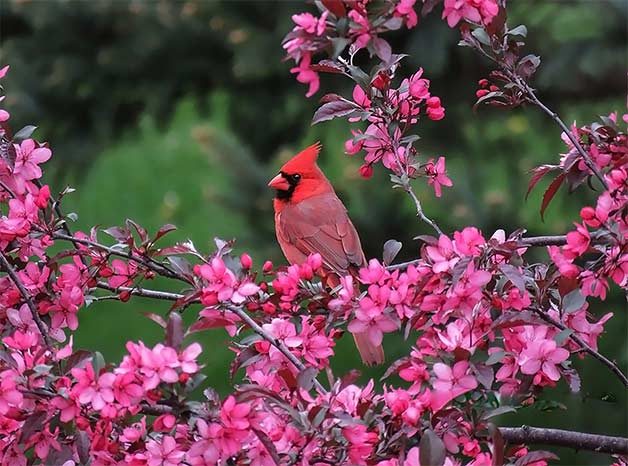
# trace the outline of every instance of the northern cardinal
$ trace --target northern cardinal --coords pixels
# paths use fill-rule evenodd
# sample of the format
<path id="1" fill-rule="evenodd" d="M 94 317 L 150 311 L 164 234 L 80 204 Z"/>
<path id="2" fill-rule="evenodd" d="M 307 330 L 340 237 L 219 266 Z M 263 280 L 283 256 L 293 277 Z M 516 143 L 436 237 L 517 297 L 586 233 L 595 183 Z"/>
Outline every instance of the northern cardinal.
<path id="1" fill-rule="evenodd" d="M 349 218 L 345 207 L 337 196 L 331 184 L 316 163 L 321 146 L 318 142 L 302 151 L 282 166 L 279 173 L 267 184 L 276 191 L 274 204 L 276 237 L 287 260 L 292 264 L 304 263 L 309 254 L 320 253 L 323 263 L 323 280 L 329 286 L 334 287 L 340 283 L 339 277 L 350 274 L 357 275 L 358 269 L 367 264 L 356 229 Z M 368 365 L 380 364 L 384 362 L 384 351 L 381 345 L 375 346 L 369 339 L 366 333 L 353 334 L 357 348 L 364 363 Z"/>

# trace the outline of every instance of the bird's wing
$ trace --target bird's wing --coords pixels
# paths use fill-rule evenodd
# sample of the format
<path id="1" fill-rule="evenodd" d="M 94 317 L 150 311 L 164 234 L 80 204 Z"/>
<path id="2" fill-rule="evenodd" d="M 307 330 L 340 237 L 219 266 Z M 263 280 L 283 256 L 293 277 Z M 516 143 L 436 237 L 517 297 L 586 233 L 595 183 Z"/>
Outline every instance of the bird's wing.
<path id="1" fill-rule="evenodd" d="M 344 206 L 334 193 L 312 197 L 293 205 L 284 208 L 278 218 L 277 233 L 279 241 L 289 261 L 294 262 L 286 251 L 295 248 L 292 252 L 293 257 L 300 254 L 305 258 L 309 254 L 318 253 L 322 256 L 324 267 L 342 276 L 353 267 L 359 267 L 364 265 L 366 261 L 363 253 L 358 235 L 350 219 Z"/>

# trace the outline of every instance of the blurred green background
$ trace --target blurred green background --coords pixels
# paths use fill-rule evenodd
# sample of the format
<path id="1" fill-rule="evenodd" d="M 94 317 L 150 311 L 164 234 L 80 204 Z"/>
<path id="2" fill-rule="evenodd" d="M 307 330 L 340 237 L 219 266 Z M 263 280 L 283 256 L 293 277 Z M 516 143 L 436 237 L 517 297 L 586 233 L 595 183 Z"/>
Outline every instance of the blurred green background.
<path id="1" fill-rule="evenodd" d="M 343 143 L 350 133 L 345 122 L 332 122 L 312 127 L 309 122 L 318 101 L 304 98 L 305 88 L 291 76 L 279 42 L 292 25 L 290 15 L 311 7 L 295 1 L 53 1 L 1 0 L 0 5 L 1 62 L 13 66 L 5 82 L 14 125 L 38 124 L 37 139 L 49 141 L 55 154 L 47 169 L 47 179 L 59 192 L 67 183 L 78 190 L 64 201 L 66 210 L 79 213 L 76 229 L 121 224 L 128 216 L 154 231 L 163 223 L 174 223 L 180 228 L 170 239 L 192 239 L 199 249 L 210 250 L 213 237 L 238 238 L 238 251 L 251 251 L 259 266 L 263 257 L 284 263 L 274 239 L 271 200 L 266 182 L 286 158 L 318 139 L 325 145 L 320 162 L 343 198 L 360 233 L 367 256 L 380 257 L 383 243 L 391 237 L 404 242 L 400 260 L 418 253 L 414 236 L 432 232 L 414 218 L 410 200 L 390 188 L 384 172 L 365 182 L 356 174 L 360 161 L 343 156 Z M 591 192 L 559 193 L 542 222 L 538 212 L 543 185 L 524 201 L 529 169 L 543 162 L 554 163 L 564 147 L 557 126 L 531 107 L 503 113 L 488 108 L 472 111 L 477 80 L 488 73 L 488 64 L 466 49 L 457 48 L 458 34 L 439 19 L 440 10 L 409 31 L 399 31 L 388 37 L 396 51 L 410 54 L 401 71 L 407 75 L 422 66 L 448 111 L 443 121 L 421 123 L 419 148 L 428 156 L 446 155 L 454 185 L 438 201 L 422 183 L 415 184 L 426 211 L 447 231 L 477 224 L 488 237 L 500 226 L 509 232 L 523 225 L 533 234 L 563 234 L 577 217 L 578 206 L 593 199 Z M 546 104 L 560 112 L 566 122 L 590 123 L 603 113 L 626 111 L 626 56 L 628 9 L 626 1 L 510 1 L 510 24 L 525 23 L 530 31 L 528 49 L 544 59 L 535 82 Z M 540 415 L 536 407 L 503 419 L 504 424 L 544 425 L 618 434 L 628 433 L 626 390 L 601 365 L 589 360 L 578 364 L 583 378 L 582 394 L 571 395 L 563 383 L 545 396 L 570 408 Z M 106 358 L 117 362 L 124 352 L 123 343 L 130 339 L 155 344 L 162 336 L 161 329 L 143 316 L 142 311 L 165 312 L 166 305 L 136 298 L 127 306 L 105 300 L 82 311 L 75 346 L 101 350 Z M 601 350 L 627 368 L 627 306 L 617 289 L 606 303 L 593 303 L 593 313 L 616 312 L 601 340 Z M 203 344 L 208 382 L 224 393 L 228 388 L 227 369 L 232 358 L 226 333 L 218 330 L 195 335 Z M 339 374 L 359 364 L 350 341 L 342 340 L 334 364 Z M 561 464 L 605 464 L 609 458 L 561 450 Z M 321 96 L 326 91 L 350 94 L 351 84 L 336 76 L 323 76 Z M 401 355 L 406 345 L 393 335 L 386 343 L 389 360 Z M 364 376 L 382 375 L 377 369 Z M 194 320 L 191 308 L 186 319 Z"/>

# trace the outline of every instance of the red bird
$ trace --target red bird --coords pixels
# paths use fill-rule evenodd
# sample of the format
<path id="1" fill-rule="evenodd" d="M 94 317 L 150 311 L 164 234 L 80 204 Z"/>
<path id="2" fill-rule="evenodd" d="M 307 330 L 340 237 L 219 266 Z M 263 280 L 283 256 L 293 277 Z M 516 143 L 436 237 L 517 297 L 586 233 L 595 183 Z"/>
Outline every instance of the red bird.
<path id="1" fill-rule="evenodd" d="M 286 259 L 292 264 L 304 263 L 309 254 L 319 253 L 323 261 L 324 282 L 331 286 L 339 285 L 339 277 L 349 274 L 356 275 L 359 268 L 366 265 L 366 261 L 357 232 L 348 216 L 346 209 L 336 194 L 331 184 L 317 165 L 316 161 L 321 147 L 319 142 L 302 151 L 282 166 L 279 174 L 267 184 L 276 191 L 274 202 L 276 236 Z M 380 364 L 384 362 L 383 346 L 376 346 L 371 343 L 366 333 L 354 334 L 355 342 L 362 359 L 367 365 Z"/>

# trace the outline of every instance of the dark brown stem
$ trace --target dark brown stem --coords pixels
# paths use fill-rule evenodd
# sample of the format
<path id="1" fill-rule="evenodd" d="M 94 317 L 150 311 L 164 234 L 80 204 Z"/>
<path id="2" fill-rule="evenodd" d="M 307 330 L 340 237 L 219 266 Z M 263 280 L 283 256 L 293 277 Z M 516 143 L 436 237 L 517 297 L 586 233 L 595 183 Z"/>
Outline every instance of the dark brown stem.
<path id="1" fill-rule="evenodd" d="M 523 247 L 534 247 L 557 246 L 561 246 L 567 243 L 566 235 L 547 235 L 545 236 L 525 237 L 518 240 L 517 244 Z M 388 266 L 388 270 L 394 270 L 407 268 L 410 265 L 417 265 L 422 259 L 417 259 Z M 602 235 L 591 234 L 591 242 L 596 243 L 600 241 Z"/>
<path id="2" fill-rule="evenodd" d="M 404 190 L 409 194 L 413 201 L 415 205 L 416 211 L 416 215 L 423 221 L 429 225 L 437 232 L 439 236 L 443 235 L 443 231 L 439 227 L 434 221 L 425 215 L 421 204 L 412 187 L 408 181 L 406 185 L 404 185 Z"/>
<path id="3" fill-rule="evenodd" d="M 604 188 L 608 190 L 608 185 L 602 174 L 596 166 L 586 151 L 557 113 L 546 106 L 536 95 L 532 87 L 520 77 L 513 74 L 513 76 L 519 86 L 526 94 L 531 102 L 537 106 L 555 121 L 567 136 L 576 149 L 582 157 L 587 166 L 599 180 Z"/>
<path id="4" fill-rule="evenodd" d="M 98 288 L 105 289 L 114 292 L 120 292 L 124 291 L 128 292 L 132 295 L 156 299 L 172 301 L 176 301 L 183 298 L 184 295 L 177 293 L 158 291 L 134 287 L 113 287 L 104 282 L 100 281 L 96 283 Z M 198 299 L 191 302 L 201 302 Z M 111 299 L 115 299 L 112 296 Z"/>
<path id="5" fill-rule="evenodd" d="M 77 238 L 71 235 L 56 232 L 52 234 L 52 238 L 68 241 L 76 245 L 79 244 L 92 247 L 106 252 L 111 255 L 119 256 L 138 263 L 163 276 L 183 281 L 189 284 L 189 281 L 184 277 L 178 274 L 162 264 L 153 260 L 132 254 L 131 252 L 123 251 L 89 240 L 81 238 Z"/>
<path id="6" fill-rule="evenodd" d="M 512 444 L 541 444 L 568 447 L 578 450 L 584 450 L 612 454 L 624 455 L 628 454 L 628 438 L 577 432 L 557 429 L 522 426 L 518 428 L 512 427 L 499 427 L 499 430 L 505 440 Z"/>
<path id="7" fill-rule="evenodd" d="M 267 332 L 258 324 L 242 309 L 235 306 L 227 306 L 228 310 L 239 316 L 252 330 L 274 346 L 293 364 L 300 370 L 305 370 L 306 366 L 279 340 L 275 339 L 272 335 Z M 181 294 L 137 288 L 125 287 L 114 288 L 103 282 L 98 282 L 97 287 L 115 292 L 126 291 L 133 295 L 163 300 L 175 301 L 185 297 Z M 314 384 L 321 393 L 326 393 L 326 389 L 315 379 Z M 200 302 L 200 300 L 195 300 L 192 302 Z"/>
<path id="8" fill-rule="evenodd" d="M 46 327 L 39 315 L 37 308 L 30 295 L 22 283 L 19 277 L 14 269 L 8 261 L 4 253 L 0 251 L 0 264 L 7 273 L 16 286 L 30 310 L 33 318 L 41 334 L 44 341 L 49 348 L 52 348 L 52 344 L 48 335 Z"/>
<path id="9" fill-rule="evenodd" d="M 603 364 L 605 365 L 617 376 L 624 386 L 628 388 L 628 378 L 615 363 L 591 347 L 583 340 L 575 334 L 571 334 L 569 338 L 576 343 L 581 346 L 581 348 Z M 566 330 L 568 328 L 559 321 L 553 318 L 548 314 L 539 309 L 533 308 L 531 309 L 544 320 L 549 323 L 562 330 Z"/>

